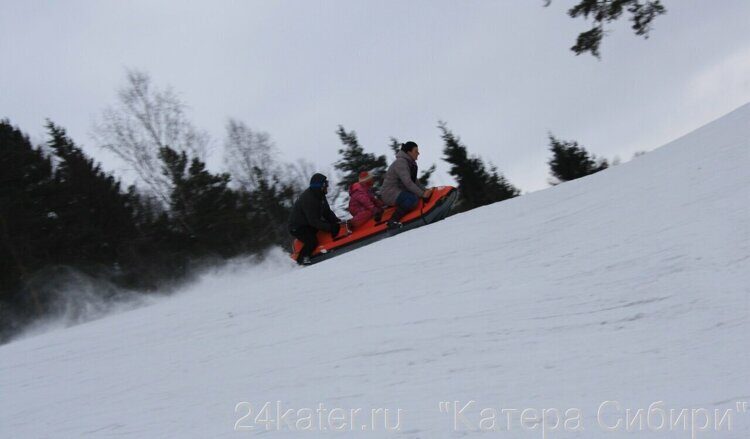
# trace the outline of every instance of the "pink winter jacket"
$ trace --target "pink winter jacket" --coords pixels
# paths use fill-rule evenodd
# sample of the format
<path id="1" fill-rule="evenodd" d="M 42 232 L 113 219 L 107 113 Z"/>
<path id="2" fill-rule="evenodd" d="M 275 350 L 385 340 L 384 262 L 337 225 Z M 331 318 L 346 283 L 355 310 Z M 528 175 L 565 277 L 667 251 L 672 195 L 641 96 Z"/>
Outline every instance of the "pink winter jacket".
<path id="1" fill-rule="evenodd" d="M 369 187 L 358 182 L 352 185 L 349 192 L 350 197 L 349 204 L 349 211 L 352 215 L 351 224 L 355 228 L 361 225 L 374 216 L 377 212 L 383 208 L 383 204 L 375 195 Z"/>

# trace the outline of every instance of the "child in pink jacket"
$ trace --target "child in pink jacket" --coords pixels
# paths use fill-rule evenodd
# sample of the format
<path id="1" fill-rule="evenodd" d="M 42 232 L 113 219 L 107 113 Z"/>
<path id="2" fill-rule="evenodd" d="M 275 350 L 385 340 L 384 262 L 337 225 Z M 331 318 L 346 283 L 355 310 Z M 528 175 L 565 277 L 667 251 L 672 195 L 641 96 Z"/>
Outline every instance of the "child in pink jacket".
<path id="1" fill-rule="evenodd" d="M 353 217 L 349 222 L 353 228 L 359 227 L 373 217 L 378 221 L 383 212 L 383 202 L 376 197 L 372 189 L 374 183 L 373 176 L 366 171 L 362 171 L 359 175 L 359 181 L 351 186 L 349 193 L 350 197 L 349 204 L 349 211 Z"/>

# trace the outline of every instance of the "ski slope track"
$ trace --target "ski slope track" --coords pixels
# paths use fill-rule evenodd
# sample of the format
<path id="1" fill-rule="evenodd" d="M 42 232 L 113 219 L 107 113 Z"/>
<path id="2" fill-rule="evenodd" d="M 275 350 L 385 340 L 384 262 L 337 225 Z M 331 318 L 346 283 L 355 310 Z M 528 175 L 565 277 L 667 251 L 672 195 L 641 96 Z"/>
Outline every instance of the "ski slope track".
<path id="1" fill-rule="evenodd" d="M 750 396 L 750 104 L 659 149 L 595 175 L 465 213 L 300 270 L 279 254 L 259 266 L 241 266 L 208 275 L 182 292 L 151 305 L 0 346 L 0 438 L 48 438 L 111 437 L 123 438 L 352 437 L 451 438 L 480 437 L 543 438 L 541 423 L 520 423 L 521 409 L 578 409 L 581 431 L 545 426 L 545 438 L 716 438 L 750 438 L 750 411 L 740 411 Z M 319 425 L 317 412 L 305 433 L 263 421 L 276 421 L 276 401 L 282 409 L 346 409 L 345 432 L 331 432 L 338 423 Z M 626 408 L 633 414 L 661 400 L 668 416 L 660 431 L 625 429 Z M 711 419 L 704 432 L 670 428 L 669 410 L 705 409 Z M 390 409 L 391 427 L 399 420 L 397 432 L 369 426 L 371 409 Z M 477 433 L 482 408 L 496 410 L 496 433 Z M 448 401 L 473 402 L 456 427 Z M 615 432 L 604 431 L 597 415 L 606 401 L 604 427 L 624 421 Z M 731 430 L 725 418 L 718 433 L 713 413 L 731 411 Z M 267 400 L 271 409 L 256 422 L 255 416 Z M 309 413 L 300 410 L 290 419 L 295 422 Z M 351 418 L 349 410 L 364 409 Z"/>

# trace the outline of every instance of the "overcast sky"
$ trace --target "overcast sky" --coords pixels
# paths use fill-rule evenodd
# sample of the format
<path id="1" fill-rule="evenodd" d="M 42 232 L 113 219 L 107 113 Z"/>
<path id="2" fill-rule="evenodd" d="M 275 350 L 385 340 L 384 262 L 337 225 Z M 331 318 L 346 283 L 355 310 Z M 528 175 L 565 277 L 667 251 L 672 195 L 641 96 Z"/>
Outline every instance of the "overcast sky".
<path id="1" fill-rule="evenodd" d="M 389 136 L 420 143 L 420 166 L 439 163 L 438 183 L 449 183 L 441 157 L 442 144 L 436 124 L 443 119 L 471 150 L 494 164 L 524 192 L 547 187 L 548 132 L 578 141 L 597 155 L 630 159 L 635 151 L 653 149 L 750 101 L 750 0 L 662 0 L 669 13 L 656 19 L 650 40 L 634 37 L 626 21 L 613 23 L 603 45 L 601 62 L 588 55 L 576 56 L 568 50 L 578 33 L 589 28 L 583 19 L 570 19 L 564 12 L 577 1 L 555 0 L 550 8 L 542 8 L 543 0 L 315 1 L 66 1 L 0 0 L 0 118 L 8 118 L 36 139 L 42 139 L 45 117 L 67 128 L 71 136 L 108 169 L 124 175 L 123 165 L 97 148 L 90 135 L 93 120 L 108 105 L 113 104 L 127 67 L 147 71 L 158 86 L 171 85 L 189 105 L 193 122 L 210 133 L 216 150 L 210 162 L 218 169 L 226 119 L 233 116 L 255 129 L 269 132 L 286 160 L 305 158 L 325 168 L 335 161 L 340 144 L 334 132 L 339 124 L 356 131 L 366 150 L 386 154 Z"/>

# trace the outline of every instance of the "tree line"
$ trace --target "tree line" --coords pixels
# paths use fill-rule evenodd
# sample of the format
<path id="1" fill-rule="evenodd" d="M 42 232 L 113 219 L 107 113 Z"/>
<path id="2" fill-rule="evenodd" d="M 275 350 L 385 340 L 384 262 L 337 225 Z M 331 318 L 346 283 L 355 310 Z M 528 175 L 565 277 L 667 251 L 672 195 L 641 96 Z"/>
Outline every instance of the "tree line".
<path id="1" fill-rule="evenodd" d="M 206 167 L 207 134 L 197 129 L 186 116 L 186 106 L 172 90 L 155 88 L 147 74 L 129 71 L 126 84 L 119 92 L 117 105 L 106 109 L 95 127 L 95 140 L 101 147 L 119 156 L 137 174 L 137 183 L 125 188 L 115 175 L 104 170 L 69 137 L 64 128 L 48 120 L 46 144 L 33 145 L 28 136 L 6 119 L 0 123 L 0 342 L 36 318 L 54 312 L 55 296 L 50 287 L 69 269 L 117 287 L 142 292 L 157 291 L 169 284 L 187 279 L 200 266 L 243 255 L 260 255 L 276 245 L 288 249 L 292 243 L 285 226 L 293 201 L 306 187 L 315 167 L 308 162 L 282 163 L 269 134 L 249 128 L 244 122 L 229 119 L 223 147 L 226 172 L 213 172 Z M 518 196 L 522 192 L 505 178 L 497 167 L 472 154 L 443 121 L 437 125 L 444 143 L 443 157 L 460 193 L 454 212 L 462 212 Z M 364 169 L 381 178 L 390 162 L 385 154 L 367 153 L 354 132 L 339 126 L 336 132 L 342 144 L 339 160 L 333 165 L 337 190 L 331 196 L 344 204 L 349 187 Z M 596 159 L 575 142 L 561 141 L 550 135 L 550 170 L 556 184 L 606 169 L 608 162 Z M 421 172 L 419 178 L 426 186 L 436 169 L 434 164 Z M 401 142 L 392 136 L 386 148 L 395 154 Z"/>
<path id="2" fill-rule="evenodd" d="M 224 148 L 226 172 L 214 173 L 206 168 L 208 134 L 196 128 L 186 116 L 186 107 L 174 90 L 155 88 L 147 74 L 131 70 L 116 105 L 104 111 L 95 130 L 97 145 L 121 158 L 137 176 L 138 184 L 124 188 L 116 176 L 103 170 L 57 124 L 47 122 L 47 144 L 35 146 L 23 132 L 6 120 L 0 120 L 0 342 L 36 318 L 49 313 L 54 306 L 54 295 L 47 286 L 55 283 L 61 267 L 68 267 L 116 286 L 147 292 L 189 276 L 198 264 L 245 254 L 260 254 L 271 246 L 290 246 L 284 224 L 294 199 L 304 190 L 315 166 L 305 160 L 284 164 L 275 159 L 275 148 L 267 133 L 255 131 L 240 121 L 229 120 Z M 520 190 L 511 184 L 495 166 L 470 153 L 458 137 L 442 121 L 438 125 L 444 144 L 443 155 L 461 194 L 454 211 L 461 212 L 521 195 Z M 580 33 L 572 50 L 576 55 L 589 53 L 600 59 L 600 43 L 608 31 L 604 27 L 628 14 L 635 34 L 647 38 L 655 18 L 667 12 L 659 0 L 578 0 L 567 15 L 592 20 L 592 29 Z M 340 126 L 337 133 L 342 143 L 341 158 L 334 165 L 339 180 L 332 198 L 346 201 L 346 191 L 361 170 L 369 170 L 380 178 L 389 164 L 386 156 L 365 152 L 356 135 Z M 554 185 L 604 170 L 611 164 L 590 154 L 575 141 L 559 140 L 550 134 L 550 183 Z M 435 169 L 434 163 L 418 177 L 427 186 Z M 401 143 L 392 137 L 388 146 L 394 153 Z M 542 0 L 548 7 L 552 0 Z"/>

